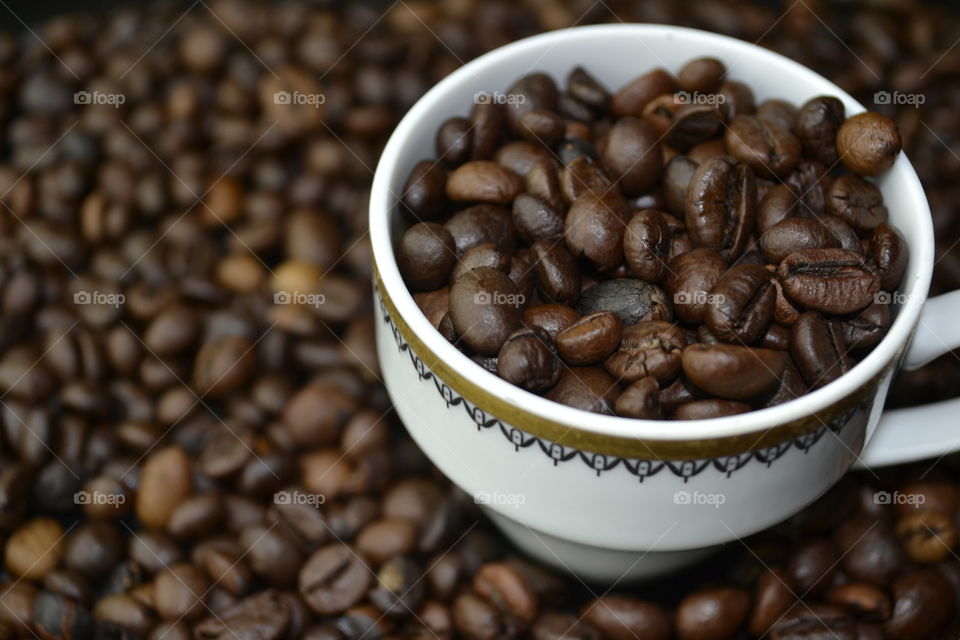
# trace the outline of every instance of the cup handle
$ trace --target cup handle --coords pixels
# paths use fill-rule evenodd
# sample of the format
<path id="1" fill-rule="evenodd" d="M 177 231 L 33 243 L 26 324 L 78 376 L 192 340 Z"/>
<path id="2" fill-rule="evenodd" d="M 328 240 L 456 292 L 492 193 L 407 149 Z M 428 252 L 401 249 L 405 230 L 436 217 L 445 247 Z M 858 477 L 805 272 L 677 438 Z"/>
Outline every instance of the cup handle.
<path id="1" fill-rule="evenodd" d="M 957 429 L 957 417 L 960 413 L 960 398 L 935 403 L 884 412 L 875 432 L 860 455 L 856 467 L 880 467 L 904 463 L 941 455 L 960 449 L 960 433 Z M 960 290 L 928 299 L 921 314 L 914 337 L 901 365 L 905 370 L 913 370 L 960 346 Z"/>

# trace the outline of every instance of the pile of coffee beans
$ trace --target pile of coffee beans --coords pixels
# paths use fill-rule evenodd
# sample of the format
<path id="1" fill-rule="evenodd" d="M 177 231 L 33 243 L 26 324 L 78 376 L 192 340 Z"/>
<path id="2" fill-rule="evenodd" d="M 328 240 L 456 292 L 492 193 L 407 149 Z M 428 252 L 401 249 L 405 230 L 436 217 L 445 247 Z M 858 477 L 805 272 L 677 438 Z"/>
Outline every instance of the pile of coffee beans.
<path id="1" fill-rule="evenodd" d="M 723 62 L 710 57 L 688 62 L 675 77 L 662 69 L 649 70 L 612 94 L 582 67 L 571 70 L 562 89 L 545 73 L 530 73 L 501 93 L 482 95 L 468 118 L 450 117 L 436 134 L 437 160 L 423 160 L 410 171 L 400 207 L 414 222 L 398 241 L 397 258 L 400 271 L 421 307 L 447 339 L 505 380 L 561 403 L 590 411 L 646 419 L 694 419 L 731 415 L 783 403 L 836 380 L 882 339 L 891 322 L 891 304 L 908 263 L 908 249 L 902 234 L 890 224 L 880 190 L 865 178 L 888 170 L 902 149 L 896 123 L 872 111 L 848 117 L 840 100 L 819 96 L 798 107 L 777 99 L 756 104 L 750 87 L 729 79 Z"/>
<path id="2" fill-rule="evenodd" d="M 922 91 L 927 102 L 918 108 L 893 101 L 875 108 L 896 121 L 933 204 L 939 239 L 938 291 L 960 284 L 960 252 L 950 251 L 960 225 L 956 152 L 960 134 L 956 20 L 909 0 L 824 5 L 817 0 L 772 7 L 743 0 L 700 0 L 695 3 L 574 0 L 404 0 L 385 12 L 366 3 L 329 0 L 260 4 L 238 0 L 210 0 L 193 8 L 138 3 L 105 16 L 63 15 L 20 35 L 0 34 L 0 419 L 0 638 L 99 640 L 485 638 L 687 640 L 764 637 L 774 640 L 955 640 L 960 634 L 960 564 L 955 555 L 960 467 L 955 459 L 851 479 L 793 521 L 743 542 L 702 567 L 640 587 L 586 585 L 519 558 L 465 497 L 432 468 L 390 413 L 373 352 L 365 197 L 379 151 L 399 117 L 432 84 L 477 54 L 538 31 L 591 22 L 638 21 L 685 24 L 759 41 L 824 72 L 868 104 L 876 90 Z M 953 358 L 901 380 L 903 402 L 945 397 L 960 391 Z"/>

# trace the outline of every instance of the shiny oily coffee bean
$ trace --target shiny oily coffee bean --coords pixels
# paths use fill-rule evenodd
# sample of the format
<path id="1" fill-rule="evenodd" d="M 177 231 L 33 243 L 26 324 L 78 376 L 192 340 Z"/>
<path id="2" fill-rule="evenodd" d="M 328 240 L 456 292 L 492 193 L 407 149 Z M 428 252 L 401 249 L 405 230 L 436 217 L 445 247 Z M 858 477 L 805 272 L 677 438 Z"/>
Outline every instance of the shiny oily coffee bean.
<path id="1" fill-rule="evenodd" d="M 926 510 L 928 511 L 917 511 L 902 517 L 895 526 L 895 533 L 900 540 L 908 557 L 915 562 L 925 564 L 938 562 L 946 558 L 958 541 L 958 534 L 956 525 L 953 517 L 938 511 Z"/>
<path id="2" fill-rule="evenodd" d="M 604 137 L 599 148 L 602 164 L 607 173 L 627 196 L 635 196 L 644 194 L 658 182 L 662 168 L 662 156 L 657 135 L 645 121 L 632 117 L 624 117 L 616 121 Z"/>
<path id="3" fill-rule="evenodd" d="M 802 157 L 801 142 L 790 130 L 756 116 L 741 115 L 734 118 L 725 131 L 724 139 L 728 152 L 735 158 L 751 167 L 756 174 L 771 179 L 784 178 L 798 165 Z"/>
<path id="4" fill-rule="evenodd" d="M 750 405 L 743 402 L 712 398 L 691 401 L 680 405 L 674 409 L 670 415 L 670 420 L 695 420 L 710 419 L 742 414 L 751 411 Z"/>
<path id="5" fill-rule="evenodd" d="M 543 296 L 549 301 L 563 305 L 573 305 L 580 296 L 581 288 L 581 271 L 573 255 L 560 243 L 551 243 L 543 241 L 537 241 L 531 247 L 531 256 L 538 289 Z"/>
<path id="6" fill-rule="evenodd" d="M 663 285 L 673 304 L 677 317 L 682 321 L 693 324 L 702 323 L 705 317 L 708 295 L 727 268 L 727 261 L 718 253 L 708 249 L 695 249 L 672 258 L 668 264 L 667 273 Z"/>
<path id="7" fill-rule="evenodd" d="M 884 629 L 887 635 L 894 640 L 912 640 L 929 637 L 949 619 L 954 610 L 952 588 L 949 582 L 933 569 L 914 569 L 897 578 L 892 584 L 893 610 L 891 617 L 884 623 Z"/>
<path id="8" fill-rule="evenodd" d="M 452 215 L 444 224 L 447 230 L 453 236 L 458 256 L 477 244 L 492 242 L 504 251 L 511 252 L 515 249 L 517 240 L 511 213 L 508 209 L 499 206 L 482 204 L 466 208 Z"/>
<path id="9" fill-rule="evenodd" d="M 322 615 L 336 615 L 360 601 L 370 585 L 370 571 L 351 549 L 341 544 L 331 544 L 316 551 L 299 570 L 299 590 L 304 600 L 312 610 Z"/>
<path id="10" fill-rule="evenodd" d="M 450 166 L 456 166 L 468 160 L 470 156 L 472 139 L 471 124 L 466 118 L 454 117 L 447 120 L 438 128 L 435 141 L 437 157 L 446 164 Z M 413 175 L 419 166 L 428 161 L 423 161 L 412 170 L 404 194 L 411 193 L 411 183 L 418 184 L 413 179 Z M 440 195 L 445 201 L 445 190 L 446 176 L 444 173 L 443 181 L 439 186 Z M 431 194 L 436 187 L 431 183 Z M 414 200 L 420 195 L 414 190 L 415 195 Z"/>
<path id="11" fill-rule="evenodd" d="M 758 106 L 755 115 L 762 120 L 766 121 L 788 131 L 792 131 L 794 127 L 794 123 L 798 114 L 798 108 L 791 103 L 783 100 L 773 99 L 768 99 Z"/>
<path id="12" fill-rule="evenodd" d="M 669 212 L 677 216 L 683 217 L 685 213 L 686 194 L 691 180 L 699 164 L 698 162 L 685 155 L 677 155 L 665 165 L 661 181 L 663 192 Z"/>
<path id="13" fill-rule="evenodd" d="M 768 230 L 783 220 L 798 216 L 804 213 L 795 188 L 785 183 L 774 186 L 763 195 L 758 206 L 757 213 L 756 229 L 760 236 L 761 244 Z"/>
<path id="14" fill-rule="evenodd" d="M 771 629 L 768 636 L 771 640 L 806 640 L 810 639 L 849 640 L 858 640 L 856 622 L 841 608 L 834 605 L 804 602 L 794 605 Z"/>
<path id="15" fill-rule="evenodd" d="M 478 267 L 488 267 L 509 274 L 511 267 L 512 256 L 504 252 L 492 243 L 483 243 L 473 247 L 465 252 L 457 262 L 450 274 L 450 283 L 454 282 L 466 273 Z"/>
<path id="16" fill-rule="evenodd" d="M 835 180 L 827 190 L 825 203 L 828 213 L 842 220 L 856 230 L 871 230 L 888 219 L 888 209 L 884 206 L 882 193 L 874 184 L 855 174 L 847 174 Z"/>
<path id="17" fill-rule="evenodd" d="M 557 352 L 566 363 L 576 366 L 584 366 L 597 363 L 606 358 L 615 350 L 620 343 L 623 328 L 618 316 L 611 311 L 602 311 L 585 316 L 558 334 L 555 340 Z"/>
<path id="18" fill-rule="evenodd" d="M 581 155 L 567 162 L 559 174 L 560 191 L 565 203 L 569 206 L 584 194 L 591 191 L 599 194 L 603 194 L 613 189 L 613 183 L 603 170 L 588 155 Z"/>
<path id="19" fill-rule="evenodd" d="M 515 286 L 506 274 L 488 267 L 480 267 L 465 274 L 451 286 L 450 301 L 450 315 L 458 336 L 473 350 L 486 355 L 496 355 L 508 336 L 520 326 L 522 304 Z"/>
<path id="20" fill-rule="evenodd" d="M 656 378 L 649 376 L 638 380 L 625 389 L 616 400 L 614 407 L 615 413 L 621 416 L 638 419 L 657 420 L 662 418 L 660 403 L 660 391 L 659 384 Z"/>
<path id="21" fill-rule="evenodd" d="M 623 247 L 625 227 L 632 214 L 628 204 L 616 191 L 598 192 L 588 191 L 578 197 L 572 204 L 566 215 L 564 236 L 567 245 L 575 257 L 587 259 L 602 271 L 616 269 L 623 261 Z"/>
<path id="22" fill-rule="evenodd" d="M 827 593 L 825 598 L 828 603 L 843 607 L 855 616 L 874 621 L 882 622 L 890 617 L 892 609 L 891 601 L 884 591 L 871 584 L 851 582 L 833 588 Z"/>
<path id="23" fill-rule="evenodd" d="M 846 346 L 851 349 L 865 349 L 875 346 L 884 337 L 890 326 L 892 318 L 890 312 L 889 305 L 882 300 L 869 306 L 855 315 L 841 321 L 843 341 Z"/>
<path id="24" fill-rule="evenodd" d="M 825 226 L 818 219 L 793 217 L 784 219 L 770 227 L 764 232 L 759 241 L 760 249 L 764 257 L 769 263 L 778 264 L 794 251 L 809 249 L 841 248 L 841 244 L 838 238 Z"/>
<path id="25" fill-rule="evenodd" d="M 604 363 L 604 367 L 618 380 L 628 383 L 632 383 L 646 377 L 651 376 L 661 382 L 668 381 L 677 375 L 681 367 L 681 355 L 688 343 L 688 338 L 682 329 L 666 321 L 645 321 L 624 328 L 621 340 L 616 350 Z"/>
<path id="26" fill-rule="evenodd" d="M 711 290 L 707 303 L 705 317 L 706 325 L 720 341 L 742 344 L 751 344 L 761 337 L 772 321 L 776 297 L 776 291 L 771 281 L 772 274 L 764 267 L 749 263 L 742 263 L 732 267 L 725 272 Z"/>
<path id="27" fill-rule="evenodd" d="M 680 88 L 688 92 L 713 93 L 720 88 L 727 70 L 722 61 L 711 57 L 702 57 L 687 62 L 677 74 L 677 83 Z"/>
<path id="28" fill-rule="evenodd" d="M 734 587 L 717 587 L 696 592 L 683 599 L 677 607 L 675 622 L 677 635 L 680 640 L 721 640 L 731 637 L 745 622 L 750 611 L 750 596 L 745 590 Z"/>
<path id="29" fill-rule="evenodd" d="M 830 96 L 820 96 L 808 100 L 799 110 L 794 125 L 794 131 L 799 139 L 806 155 L 813 158 L 827 166 L 833 166 L 838 160 L 836 145 L 837 132 L 845 119 L 845 109 L 843 103 L 837 98 Z"/>
<path id="30" fill-rule="evenodd" d="M 562 331 L 578 320 L 581 316 L 575 309 L 564 305 L 550 303 L 529 308 L 524 311 L 523 322 L 525 326 L 535 330 L 542 330 L 553 340 Z"/>
<path id="31" fill-rule="evenodd" d="M 673 234 L 664 216 L 656 210 L 647 209 L 638 212 L 631 218 L 626 227 L 623 242 L 625 259 L 633 274 L 640 279 L 650 282 L 659 282 L 665 275 L 671 240 Z"/>
<path id="32" fill-rule="evenodd" d="M 521 177 L 509 169 L 498 163 L 485 160 L 476 160 L 465 163 L 453 170 L 447 178 L 446 187 L 446 196 L 454 202 L 478 202 L 503 205 L 510 204 L 523 189 L 523 181 Z"/>
<path id="33" fill-rule="evenodd" d="M 690 179 L 685 206 L 686 228 L 695 247 L 714 250 L 726 258 L 736 258 L 744 251 L 755 223 L 756 215 L 756 177 L 750 167 L 728 156 L 717 156 L 700 164 Z"/>
<path id="34" fill-rule="evenodd" d="M 863 176 L 875 176 L 889 169 L 894 163 L 902 148 L 902 140 L 896 124 L 888 118 L 875 112 L 864 112 L 848 118 L 840 127 L 837 133 L 836 142 L 837 151 L 843 164 L 852 171 Z"/>
<path id="35" fill-rule="evenodd" d="M 500 377 L 522 388 L 535 393 L 542 393 L 553 387 L 559 379 L 562 365 L 550 345 L 550 337 L 541 330 L 523 328 L 508 337 L 501 348 L 497 358 L 497 370 Z"/>
<path id="36" fill-rule="evenodd" d="M 562 212 L 546 201 L 528 193 L 522 193 L 513 201 L 513 219 L 519 235 L 525 242 L 532 243 L 539 241 L 555 243 L 563 238 L 564 230 L 564 216 Z"/>
<path id="37" fill-rule="evenodd" d="M 421 221 L 434 219 L 440 215 L 446 203 L 445 189 L 447 177 L 445 171 L 441 165 L 425 159 L 414 166 L 403 189 L 402 204 L 416 219 Z"/>
<path id="38" fill-rule="evenodd" d="M 656 285 L 638 279 L 618 278 L 603 281 L 583 291 L 575 307 L 579 313 L 586 315 L 602 311 L 613 311 L 625 327 L 644 321 L 657 320 L 672 321 L 672 310 L 664 291 Z"/>
<path id="39" fill-rule="evenodd" d="M 813 388 L 819 388 L 835 380 L 852 368 L 853 362 L 847 353 L 848 349 L 844 341 L 842 329 L 836 321 L 827 320 L 820 314 L 814 311 L 809 311 L 800 315 L 792 329 L 790 345 L 790 354 L 807 383 Z"/>
<path id="40" fill-rule="evenodd" d="M 522 575 L 512 567 L 504 563 L 489 563 L 482 566 L 473 579 L 474 590 L 480 595 L 495 605 L 498 609 L 525 626 L 533 623 L 539 609 L 539 600 L 537 594 Z"/>
<path id="41" fill-rule="evenodd" d="M 617 381 L 602 369 L 594 367 L 574 367 L 564 369 L 557 384 L 547 393 L 546 397 L 556 402 L 587 411 L 609 415 L 613 415 L 613 406 L 620 392 Z"/>
<path id="42" fill-rule="evenodd" d="M 871 237 L 868 255 L 871 261 L 875 266 L 880 279 L 880 288 L 885 291 L 893 291 L 897 289 L 903 278 L 908 263 L 909 251 L 906 241 L 900 231 L 885 223 L 881 223 L 875 228 Z"/>
<path id="43" fill-rule="evenodd" d="M 633 638 L 641 638 L 645 640 L 667 640 L 670 636 L 671 622 L 665 610 L 657 604 L 629 596 L 608 594 L 588 602 L 581 610 L 582 619 L 599 629 L 604 638 L 615 640 L 627 640 Z"/>
<path id="44" fill-rule="evenodd" d="M 747 626 L 749 633 L 754 636 L 763 636 L 790 608 L 796 600 L 789 576 L 781 569 L 767 568 L 756 581 L 752 609 Z"/>
<path id="45" fill-rule="evenodd" d="M 737 400 L 749 400 L 766 392 L 775 387 L 786 365 L 786 357 L 784 353 L 774 350 L 724 344 L 709 345 L 695 344 L 689 346 L 683 351 L 682 360 L 683 371 L 689 380 L 706 392 L 724 399 Z"/>
<path id="46" fill-rule="evenodd" d="M 403 235 L 397 250 L 397 263 L 404 280 L 413 291 L 430 291 L 445 285 L 456 260 L 456 246 L 453 236 L 445 227 L 437 223 L 421 222 L 410 227 Z"/>
<path id="47" fill-rule="evenodd" d="M 842 249 L 804 249 L 791 254 L 780 263 L 777 272 L 785 292 L 790 299 L 805 308 L 831 314 L 847 314 L 861 310 L 873 302 L 880 288 L 880 280 L 876 273 L 866 262 L 864 257 Z"/>

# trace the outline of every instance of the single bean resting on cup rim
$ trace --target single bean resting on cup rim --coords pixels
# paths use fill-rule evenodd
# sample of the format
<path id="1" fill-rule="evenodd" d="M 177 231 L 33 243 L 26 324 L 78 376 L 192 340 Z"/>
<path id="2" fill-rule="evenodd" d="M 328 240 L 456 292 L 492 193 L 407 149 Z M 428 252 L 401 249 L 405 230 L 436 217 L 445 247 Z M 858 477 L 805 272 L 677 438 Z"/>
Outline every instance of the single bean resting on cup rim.
<path id="1" fill-rule="evenodd" d="M 410 224 L 396 245 L 398 266 L 419 307 L 443 336 L 483 367 L 522 388 L 578 409 L 642 419 L 700 419 L 738 414 L 787 402 L 840 377 L 880 342 L 892 322 L 891 310 L 909 258 L 904 236 L 890 223 L 880 190 L 866 178 L 889 170 L 901 150 L 901 137 L 894 122 L 872 111 L 847 117 L 841 100 L 823 95 L 798 106 L 775 98 L 756 104 L 751 88 L 728 78 L 722 61 L 702 57 L 686 64 L 676 76 L 660 68 L 647 71 L 612 94 L 583 68 L 571 69 L 562 88 L 546 73 L 528 73 L 503 92 L 477 94 L 469 117 L 449 117 L 436 132 L 437 159 L 424 159 L 411 170 L 399 205 Z"/>

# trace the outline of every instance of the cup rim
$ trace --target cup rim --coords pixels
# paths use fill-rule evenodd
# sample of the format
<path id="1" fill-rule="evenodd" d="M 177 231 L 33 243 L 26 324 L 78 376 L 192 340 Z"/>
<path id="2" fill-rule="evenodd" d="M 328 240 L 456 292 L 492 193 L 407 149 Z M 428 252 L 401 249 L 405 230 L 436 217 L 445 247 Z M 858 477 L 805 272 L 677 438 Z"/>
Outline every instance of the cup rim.
<path id="1" fill-rule="evenodd" d="M 915 328 L 928 293 L 933 267 L 933 228 L 929 207 L 919 178 L 903 151 L 887 174 L 902 173 L 917 217 L 918 241 L 911 245 L 908 270 L 917 269 L 913 278 L 904 282 L 905 300 L 886 336 L 866 357 L 838 379 L 799 398 L 775 406 L 726 417 L 684 421 L 646 420 L 599 414 L 563 405 L 515 386 L 481 367 L 449 343 L 420 311 L 399 272 L 390 236 L 390 218 L 400 198 L 390 189 L 401 153 L 417 122 L 450 94 L 466 93 L 471 74 L 490 66 L 509 65 L 513 57 L 562 42 L 573 47 L 579 39 L 602 39 L 609 35 L 627 33 L 639 37 L 652 35 L 701 40 L 697 49 L 690 52 L 691 59 L 714 43 L 721 49 L 737 49 L 752 56 L 755 63 L 783 67 L 805 84 L 820 85 L 817 94 L 834 96 L 844 102 L 848 117 L 867 109 L 834 83 L 801 64 L 768 49 L 724 35 L 684 27 L 650 24 L 612 24 L 574 27 L 531 36 L 497 48 L 465 64 L 437 83 L 411 107 L 393 132 L 382 153 L 375 172 L 369 200 L 369 225 L 374 272 L 397 312 L 421 342 L 450 367 L 490 393 L 523 410 L 590 434 L 633 440 L 683 441 L 744 436 L 805 418 L 839 402 L 881 375 L 889 363 L 900 359 Z"/>

